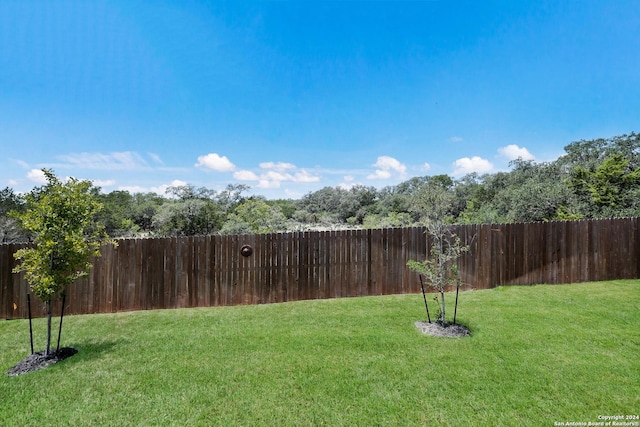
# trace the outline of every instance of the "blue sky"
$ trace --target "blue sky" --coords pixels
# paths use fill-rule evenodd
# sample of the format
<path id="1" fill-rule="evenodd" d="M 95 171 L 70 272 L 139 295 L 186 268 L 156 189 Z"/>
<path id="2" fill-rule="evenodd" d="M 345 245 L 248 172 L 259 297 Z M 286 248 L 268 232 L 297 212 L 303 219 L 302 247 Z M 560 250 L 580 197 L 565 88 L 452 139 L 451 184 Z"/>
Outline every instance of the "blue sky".
<path id="1" fill-rule="evenodd" d="M 326 186 L 370 185 L 380 188 L 417 176 L 443 174 L 460 177 L 469 172 L 488 173 L 507 170 L 509 161 L 518 157 L 540 161 L 555 160 L 569 142 L 640 131 L 640 5 L 636 0 L 514 1 L 331 2 L 85 1 L 1 1 L 0 8 L 0 186 L 24 192 L 42 183 L 41 167 L 53 168 L 58 176 L 91 179 L 106 192 L 121 189 L 133 192 L 162 191 L 169 185 L 192 184 L 218 190 L 229 184 L 250 184 L 252 193 L 272 198 L 297 198 Z"/>

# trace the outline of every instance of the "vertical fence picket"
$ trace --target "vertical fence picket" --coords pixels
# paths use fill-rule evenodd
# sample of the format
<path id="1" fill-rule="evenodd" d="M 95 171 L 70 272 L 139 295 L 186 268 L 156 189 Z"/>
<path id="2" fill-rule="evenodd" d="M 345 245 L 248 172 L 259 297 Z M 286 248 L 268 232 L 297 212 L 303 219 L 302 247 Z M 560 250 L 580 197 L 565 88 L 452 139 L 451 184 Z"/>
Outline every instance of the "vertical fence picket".
<path id="1" fill-rule="evenodd" d="M 295 301 L 299 299 L 298 294 L 299 272 L 298 266 L 299 264 L 299 249 L 301 232 L 288 233 L 288 245 L 289 250 L 288 259 L 289 265 L 288 265 L 286 289 L 286 301 Z"/>
<path id="2" fill-rule="evenodd" d="M 0 245 L 0 319 L 9 319 L 13 318 L 13 302 L 11 298 L 14 282 L 14 277 L 12 272 L 13 266 L 13 254 L 18 250 L 17 245 L 11 244 Z"/>
<path id="3" fill-rule="evenodd" d="M 277 260 L 277 268 L 275 278 L 275 289 L 273 302 L 284 302 L 286 294 L 286 279 L 288 268 L 288 251 L 289 233 L 279 233 L 275 235 L 277 237 L 275 249 Z"/>
<path id="4" fill-rule="evenodd" d="M 335 257 L 338 264 L 338 268 L 339 280 L 338 278 L 339 294 L 340 297 L 347 297 L 351 295 L 351 283 L 348 271 L 348 248 L 349 242 L 348 237 L 345 232 L 339 231 L 341 232 L 335 232 L 335 237 L 337 241 L 337 247 L 338 255 Z"/>
<path id="5" fill-rule="evenodd" d="M 346 296 L 350 297 L 358 295 L 358 284 L 355 279 L 355 259 L 353 235 L 353 230 L 344 230 L 342 233 L 345 239 L 344 251 L 345 255 L 344 270 L 348 288 L 348 292 Z"/>
<path id="6" fill-rule="evenodd" d="M 210 271 L 209 275 L 210 285 L 210 301 L 213 306 L 221 306 L 220 270 L 220 266 L 221 246 L 220 241 L 221 237 L 219 235 L 215 235 L 210 237 L 210 252 L 209 265 Z"/>
<path id="7" fill-rule="evenodd" d="M 13 256 L 13 245 L 10 244 L 0 245 L 0 319 L 10 319 L 10 311 L 8 306 L 11 304 L 10 299 L 8 296 L 9 287 L 13 284 L 12 274 L 10 272 L 11 259 Z"/>
<path id="8" fill-rule="evenodd" d="M 323 232 L 321 231 L 316 231 L 312 233 L 312 242 L 311 261 L 312 269 L 310 287 L 312 289 L 312 293 L 311 298 L 316 299 L 322 298 L 321 290 L 320 273 L 320 261 L 319 256 L 320 248 L 320 244 Z"/>
<path id="9" fill-rule="evenodd" d="M 220 243 L 220 250 L 221 254 L 220 259 L 220 277 L 221 299 L 221 305 L 231 305 L 233 296 L 231 269 L 230 253 L 231 249 L 231 236 L 223 236 Z"/>
<path id="10" fill-rule="evenodd" d="M 267 262 L 269 259 L 269 253 L 273 250 L 272 235 L 260 235 L 255 237 L 247 243 L 251 249 L 251 255 L 247 257 L 249 268 L 251 288 L 254 292 L 255 298 L 259 303 L 268 302 L 272 302 L 268 300 L 269 290 L 272 285 L 273 270 L 271 265 Z"/>
<path id="11" fill-rule="evenodd" d="M 306 290 L 307 274 L 307 269 L 308 263 L 307 254 L 308 238 L 309 232 L 305 231 L 299 233 L 297 252 L 298 252 L 297 259 L 298 257 L 297 270 L 298 268 L 297 277 L 297 300 L 303 300 L 308 298 Z"/>
<path id="12" fill-rule="evenodd" d="M 340 294 L 341 284 L 339 274 L 339 257 L 336 251 L 337 235 L 335 230 L 327 231 L 326 244 L 326 252 L 324 261 L 327 265 L 326 270 L 326 280 L 328 284 L 328 288 L 327 292 L 328 298 L 337 298 Z"/>
<path id="13" fill-rule="evenodd" d="M 632 247 L 633 254 L 631 262 L 635 265 L 635 272 L 632 273 L 632 277 L 636 278 L 640 277 L 640 218 L 632 218 L 633 234 L 633 241 L 634 243 Z"/>

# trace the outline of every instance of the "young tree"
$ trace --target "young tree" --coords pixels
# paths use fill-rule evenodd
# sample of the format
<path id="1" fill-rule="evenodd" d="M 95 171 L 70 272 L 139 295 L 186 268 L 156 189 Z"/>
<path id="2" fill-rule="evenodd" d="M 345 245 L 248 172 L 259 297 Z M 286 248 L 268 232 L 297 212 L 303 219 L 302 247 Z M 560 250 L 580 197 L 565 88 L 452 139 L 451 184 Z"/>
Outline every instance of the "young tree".
<path id="1" fill-rule="evenodd" d="M 413 195 L 412 209 L 420 213 L 421 221 L 426 226 L 426 232 L 431 244 L 427 258 L 422 261 L 409 260 L 407 266 L 424 277 L 428 285 L 439 292 L 440 311 L 437 322 L 442 326 L 447 326 L 446 317 L 445 290 L 452 285 L 459 289 L 459 280 L 457 266 L 457 259 L 469 248 L 462 245 L 460 240 L 452 231 L 450 225 L 450 211 L 454 195 L 450 187 L 438 181 L 434 181 L 422 186 Z M 427 303 L 425 295 L 425 307 Z"/>
<path id="2" fill-rule="evenodd" d="M 24 271 L 32 293 L 45 303 L 47 311 L 47 335 L 46 354 L 50 355 L 51 341 L 51 304 L 54 298 L 65 294 L 67 287 L 80 277 L 87 275 L 91 265 L 91 257 L 100 255 L 100 247 L 109 240 L 101 225 L 95 221 L 102 205 L 97 201 L 91 182 L 72 178 L 65 182 L 61 182 L 50 169 L 42 169 L 49 183 L 25 196 L 27 206 L 27 210 L 14 214 L 22 226 L 32 234 L 34 246 L 18 250 L 13 256 L 22 262 L 15 268 L 14 272 Z"/>

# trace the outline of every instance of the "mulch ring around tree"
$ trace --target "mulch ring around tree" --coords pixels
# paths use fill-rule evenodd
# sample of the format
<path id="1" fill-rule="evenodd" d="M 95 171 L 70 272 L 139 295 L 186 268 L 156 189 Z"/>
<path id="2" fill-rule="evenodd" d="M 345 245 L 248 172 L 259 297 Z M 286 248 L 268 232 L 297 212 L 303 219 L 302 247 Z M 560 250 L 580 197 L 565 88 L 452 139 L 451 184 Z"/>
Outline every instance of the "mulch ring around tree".
<path id="1" fill-rule="evenodd" d="M 65 347 L 55 351 L 51 351 L 49 355 L 46 355 L 44 350 L 30 355 L 25 358 L 12 368 L 5 373 L 10 376 L 15 376 L 39 370 L 46 367 L 61 361 L 72 356 L 78 352 L 75 348 Z"/>
<path id="2" fill-rule="evenodd" d="M 423 334 L 440 337 L 458 338 L 470 335 L 470 330 L 466 326 L 458 324 L 453 324 L 445 323 L 443 326 L 441 323 L 433 322 L 432 323 L 421 321 L 416 321 L 415 325 Z"/>

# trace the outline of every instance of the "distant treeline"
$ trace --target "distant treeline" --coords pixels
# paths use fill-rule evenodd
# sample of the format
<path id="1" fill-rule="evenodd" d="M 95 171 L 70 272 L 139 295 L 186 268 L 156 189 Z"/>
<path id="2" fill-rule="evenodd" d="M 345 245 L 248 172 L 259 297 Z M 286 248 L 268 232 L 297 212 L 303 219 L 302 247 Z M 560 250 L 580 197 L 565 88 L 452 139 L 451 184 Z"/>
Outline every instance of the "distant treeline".
<path id="1" fill-rule="evenodd" d="M 249 187 L 244 185 L 229 185 L 223 192 L 189 185 L 169 188 L 167 198 L 154 193 L 130 193 L 122 190 L 103 194 L 97 186 L 92 189 L 105 207 L 98 219 L 112 237 L 161 236 L 179 236 L 213 234 L 247 234 L 326 229 L 403 227 L 421 224 L 425 215 L 424 195 L 432 192 L 445 193 L 447 202 L 446 217 L 450 223 L 503 223 L 640 216 L 640 134 L 634 133 L 603 139 L 575 141 L 566 146 L 564 155 L 552 162 L 512 161 L 511 171 L 480 175 L 475 173 L 457 179 L 444 175 L 415 177 L 396 185 L 380 189 L 359 185 L 350 188 L 328 187 L 312 192 L 297 200 L 286 199 L 268 200 L 259 196 L 244 196 Z M 28 241 L 29 237 L 9 212 L 25 209 L 25 198 L 8 187 L 0 191 L 0 242 Z"/>

